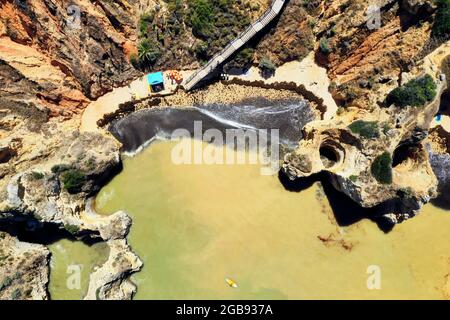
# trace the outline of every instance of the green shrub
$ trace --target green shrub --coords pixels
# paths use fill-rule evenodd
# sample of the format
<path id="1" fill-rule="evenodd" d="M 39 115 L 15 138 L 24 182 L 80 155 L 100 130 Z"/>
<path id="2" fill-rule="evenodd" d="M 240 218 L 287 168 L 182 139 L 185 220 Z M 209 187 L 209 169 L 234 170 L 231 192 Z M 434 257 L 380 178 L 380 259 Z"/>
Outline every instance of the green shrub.
<path id="1" fill-rule="evenodd" d="M 213 8 L 210 3 L 206 0 L 189 0 L 190 9 L 189 20 L 191 24 L 193 33 L 196 36 L 203 37 L 207 37 L 211 30 L 211 25 L 213 17 Z"/>
<path id="2" fill-rule="evenodd" d="M 51 169 L 52 173 L 58 174 L 66 171 L 70 169 L 70 166 L 63 164 L 57 164 L 59 165 L 54 165 Z"/>
<path id="3" fill-rule="evenodd" d="M 372 164 L 371 169 L 372 174 L 379 183 L 386 184 L 391 184 L 392 182 L 392 160 L 391 156 L 388 152 L 384 152 L 384 153 L 375 158 L 375 159 Z"/>
<path id="4" fill-rule="evenodd" d="M 327 38 L 323 38 L 320 40 L 320 44 L 319 47 L 321 52 L 327 55 L 332 51 L 330 46 L 329 41 Z"/>
<path id="5" fill-rule="evenodd" d="M 245 69 L 251 66 L 253 62 L 254 50 L 255 49 L 249 48 L 247 47 L 240 51 L 233 60 L 226 64 L 225 69 L 229 70 L 233 68 L 241 69 Z"/>
<path id="6" fill-rule="evenodd" d="M 433 37 L 443 37 L 448 38 L 450 34 L 450 0 L 436 0 L 437 5 L 437 9 L 433 26 L 432 33 Z"/>
<path id="7" fill-rule="evenodd" d="M 351 85 L 347 84 L 343 84 L 338 86 L 337 91 L 342 95 L 342 99 L 344 106 L 348 105 L 350 103 L 355 100 L 358 96 L 358 92 L 357 92 L 355 87 Z"/>
<path id="8" fill-rule="evenodd" d="M 334 26 L 330 28 L 327 32 L 327 36 L 331 38 L 332 37 L 335 35 L 336 35 L 336 27 Z"/>
<path id="9" fill-rule="evenodd" d="M 67 224 L 69 225 L 65 225 L 64 228 L 70 233 L 74 235 L 78 233 L 80 229 L 79 228 L 78 226 L 74 225 Z"/>
<path id="10" fill-rule="evenodd" d="M 149 12 L 142 14 L 139 21 L 139 25 L 140 33 L 143 35 L 145 35 L 148 31 L 154 19 L 154 13 L 150 12 Z"/>
<path id="11" fill-rule="evenodd" d="M 262 58 L 259 64 L 259 68 L 263 74 L 263 75 L 272 74 L 275 72 L 276 68 L 275 64 L 269 59 L 269 58 L 266 57 Z"/>
<path id="12" fill-rule="evenodd" d="M 250 2 L 238 0 L 164 0 L 166 10 L 154 10 L 141 16 L 139 23 L 139 30 L 140 58 L 137 68 L 146 69 L 155 65 L 162 68 L 172 68 L 180 59 L 184 59 L 189 54 L 197 58 L 200 63 L 208 60 L 223 48 L 251 23 L 251 16 L 252 10 L 256 10 L 259 5 Z M 191 48 L 190 42 L 199 43 L 201 39 L 206 44 L 195 48 Z"/>
<path id="13" fill-rule="evenodd" d="M 94 158 L 92 157 L 89 158 L 89 159 L 85 161 L 85 166 L 86 164 L 87 169 L 92 170 L 94 170 L 96 167 L 96 162 Z"/>
<path id="14" fill-rule="evenodd" d="M 31 179 L 34 180 L 42 180 L 40 179 L 44 178 L 44 174 L 40 172 L 36 172 L 35 171 L 31 172 Z"/>
<path id="15" fill-rule="evenodd" d="M 351 175 L 349 178 L 350 181 L 355 182 L 357 181 L 358 177 L 357 175 Z"/>
<path id="16" fill-rule="evenodd" d="M 131 64 L 134 66 L 132 67 L 138 68 L 139 66 L 139 60 L 138 55 L 133 53 L 134 54 L 131 54 L 129 59 Z"/>
<path id="17" fill-rule="evenodd" d="M 16 300 L 21 297 L 21 291 L 17 288 L 12 292 L 11 297 L 12 300 Z"/>
<path id="18" fill-rule="evenodd" d="M 138 52 L 139 62 L 142 64 L 151 64 L 149 65 L 155 64 L 162 54 L 161 50 L 158 44 L 154 41 L 148 39 L 144 39 L 139 43 L 138 48 Z"/>
<path id="19" fill-rule="evenodd" d="M 206 42 L 202 41 L 195 46 L 194 51 L 198 60 L 203 61 L 207 61 L 209 57 L 208 54 L 208 45 Z"/>
<path id="20" fill-rule="evenodd" d="M 3 280 L 0 284 L 0 291 L 8 287 L 12 284 L 12 278 L 7 276 L 7 277 L 3 279 Z"/>
<path id="21" fill-rule="evenodd" d="M 376 121 L 371 121 L 357 120 L 350 124 L 348 128 L 354 133 L 359 135 L 364 138 L 370 139 L 379 137 L 379 129 L 378 122 Z"/>
<path id="22" fill-rule="evenodd" d="M 431 76 L 427 74 L 427 75 L 412 80 L 407 83 L 403 86 L 396 88 L 389 93 L 386 99 L 388 105 L 394 104 L 399 107 L 403 108 L 407 106 L 420 107 L 424 106 L 428 102 L 432 101 L 435 97 L 437 93 L 437 88 L 436 84 Z"/>
<path id="23" fill-rule="evenodd" d="M 70 170 L 64 172 L 62 176 L 62 181 L 64 185 L 64 188 L 70 193 L 78 193 L 85 182 L 86 178 L 84 174 L 78 170 L 74 169 L 70 169 Z"/>

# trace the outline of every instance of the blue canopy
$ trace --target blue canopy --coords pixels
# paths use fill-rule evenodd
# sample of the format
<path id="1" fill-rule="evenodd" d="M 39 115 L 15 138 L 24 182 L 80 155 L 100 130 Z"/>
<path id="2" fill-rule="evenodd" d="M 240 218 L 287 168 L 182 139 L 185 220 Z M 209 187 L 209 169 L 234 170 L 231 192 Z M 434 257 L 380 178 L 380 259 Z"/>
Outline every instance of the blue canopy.
<path id="1" fill-rule="evenodd" d="M 147 78 L 149 85 L 155 85 L 162 84 L 163 82 L 163 73 L 161 72 L 155 72 L 157 73 L 152 73 L 147 75 Z"/>

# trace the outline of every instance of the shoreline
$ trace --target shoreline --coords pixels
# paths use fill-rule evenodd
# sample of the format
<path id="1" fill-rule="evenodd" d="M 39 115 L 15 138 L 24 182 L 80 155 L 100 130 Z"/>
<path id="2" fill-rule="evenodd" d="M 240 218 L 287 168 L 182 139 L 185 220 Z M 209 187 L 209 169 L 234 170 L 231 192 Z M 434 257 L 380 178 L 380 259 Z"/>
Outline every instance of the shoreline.
<path id="1" fill-rule="evenodd" d="M 102 132 L 103 130 L 99 128 L 98 123 L 103 123 L 125 108 L 129 108 L 135 104 L 151 104 L 159 100 L 171 101 L 179 106 L 192 106 L 192 96 L 201 95 L 207 97 L 209 92 L 213 94 L 217 85 L 227 89 L 232 88 L 232 92 L 226 95 L 234 97 L 225 100 L 223 94 L 228 92 L 222 90 L 216 94 L 223 104 L 237 104 L 248 98 L 249 93 L 257 90 L 268 90 L 266 94 L 259 91 L 255 98 L 274 96 L 285 97 L 287 92 L 293 92 L 316 104 L 324 119 L 331 119 L 337 113 L 337 106 L 328 90 L 330 83 L 325 68 L 320 67 L 315 63 L 313 54 L 310 54 L 301 61 L 292 61 L 280 66 L 272 77 L 265 79 L 259 73 L 259 69 L 253 66 L 245 73 L 238 75 L 229 75 L 229 80 L 217 81 L 191 92 L 180 91 L 180 86 L 166 81 L 166 90 L 162 92 L 153 94 L 149 92 L 144 75 L 125 86 L 117 88 L 94 101 L 89 104 L 84 111 L 81 118 L 80 132 L 91 131 Z M 185 79 L 193 72 L 193 70 L 180 71 Z M 281 92 L 274 93 L 270 90 L 278 91 L 285 90 L 285 93 Z M 242 89 L 238 90 L 232 86 L 238 86 Z M 201 100 L 202 104 L 209 103 Z"/>

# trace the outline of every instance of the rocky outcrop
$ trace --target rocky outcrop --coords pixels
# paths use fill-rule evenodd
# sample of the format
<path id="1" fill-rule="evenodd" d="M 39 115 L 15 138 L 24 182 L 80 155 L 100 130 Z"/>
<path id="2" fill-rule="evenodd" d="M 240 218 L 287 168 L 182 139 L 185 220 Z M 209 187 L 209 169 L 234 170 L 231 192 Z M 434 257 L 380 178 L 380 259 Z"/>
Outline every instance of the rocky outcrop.
<path id="1" fill-rule="evenodd" d="M 83 0 L 68 4 L 63 1 L 40 0 L 36 1 L 17 1 L 7 0 L 0 3 L 0 33 L 1 41 L 8 41 L 16 47 L 15 59 L 25 61 L 30 51 L 37 51 L 46 57 L 42 68 L 54 69 L 63 74 L 65 78 L 67 86 L 83 92 L 85 96 L 91 99 L 98 97 L 115 86 L 121 85 L 138 74 L 128 61 L 127 54 L 136 39 L 137 6 L 139 1 L 91 1 Z M 0 60 L 6 60 L 2 48 L 0 55 Z M 34 76 L 41 76 L 37 72 Z"/>
<path id="2" fill-rule="evenodd" d="M 55 224 L 79 238 L 97 238 L 107 241 L 111 248 L 110 259 L 121 261 L 121 267 L 113 269 L 106 263 L 101 270 L 110 275 L 107 282 L 102 284 L 101 279 L 94 280 L 96 284 L 104 290 L 101 297 L 132 298 L 132 286 L 127 279 L 131 273 L 139 269 L 139 260 L 126 245 L 125 239 L 131 225 L 131 219 L 124 211 L 107 216 L 100 216 L 92 210 L 90 197 L 94 194 L 113 176 L 120 170 L 119 144 L 114 140 L 97 133 L 81 133 L 77 131 L 67 132 L 57 131 L 58 135 L 46 142 L 50 145 L 43 145 L 35 149 L 34 153 L 18 151 L 16 156 L 9 159 L 9 165 L 18 171 L 1 182 L 7 182 L 0 207 L 0 223 L 2 218 L 10 221 L 27 220 L 37 227 L 44 223 Z M 42 136 L 35 134 L 33 138 L 41 144 L 45 142 L 45 132 L 41 132 Z M 48 280 L 41 283 L 45 291 Z M 21 167 L 24 160 L 27 168 Z M 41 298 L 35 294 L 31 298 Z"/>
<path id="3" fill-rule="evenodd" d="M 140 75 L 129 62 L 129 54 L 136 52 L 136 28 L 140 10 L 140 1 L 95 1 L 81 0 L 68 3 L 60 0 L 18 1 L 0 0 L 0 224 L 4 218 L 10 221 L 25 220 L 38 227 L 46 223 L 54 224 L 69 231 L 77 238 L 91 237 L 100 238 L 105 241 L 114 241 L 125 238 L 132 221 L 124 211 L 108 216 L 100 216 L 90 209 L 90 198 L 113 176 L 120 170 L 119 144 L 113 139 L 101 135 L 78 132 L 80 114 L 90 101 Z M 46 290 L 48 278 L 41 276 L 31 279 L 45 266 L 33 258 L 29 261 L 37 270 L 28 270 L 22 278 L 32 281 L 33 288 L 37 288 L 38 282 L 41 289 L 30 291 L 20 289 L 20 295 L 15 291 L 17 283 L 24 282 L 13 274 L 5 273 L 12 285 L 0 292 L 3 299 L 13 297 L 40 299 L 47 297 Z M 48 250 L 38 245 L 27 244 L 22 246 L 25 256 L 48 256 Z M 15 255 L 15 240 L 1 241 L 0 247 L 11 248 L 10 256 Z M 21 271 L 23 267 L 17 263 L 7 265 L 12 268 L 4 272 Z M 129 275 L 132 271 L 122 267 L 121 271 Z M 24 263 L 23 268 L 32 268 Z M 111 287 L 116 286 L 111 279 Z"/>
<path id="4" fill-rule="evenodd" d="M 128 300 L 132 298 L 137 288 L 128 278 L 131 273 L 139 271 L 142 266 L 141 260 L 132 252 L 125 239 L 108 241 L 108 245 L 110 249 L 110 255 L 108 261 L 90 275 L 90 280 L 88 292 L 85 298 L 87 300 Z"/>
<path id="5" fill-rule="evenodd" d="M 13 216 L 18 214 L 32 217 L 38 221 L 56 223 L 63 227 L 69 228 L 72 233 L 79 234 L 97 232 L 106 240 L 110 238 L 116 238 L 112 232 L 104 230 L 103 224 L 113 224 L 121 229 L 119 236 L 125 234 L 130 222 L 126 214 L 121 213 L 100 219 L 91 219 L 91 213 L 86 212 L 86 198 L 97 191 L 120 166 L 120 160 L 118 152 L 118 146 L 116 142 L 99 134 L 74 132 L 62 137 L 59 145 L 53 147 L 52 156 L 42 161 L 37 165 L 14 175 L 10 180 L 6 188 L 7 194 L 0 210 L 0 215 Z M 122 223 L 114 222 L 126 220 Z"/>
<path id="6" fill-rule="evenodd" d="M 318 17 L 313 18 L 314 14 L 309 15 L 307 9 L 304 5 L 305 2 L 300 0 L 290 0 L 286 5 L 279 18 L 274 21 L 272 31 L 264 36 L 255 46 L 255 63 L 261 61 L 264 57 L 269 58 L 278 66 L 290 61 L 301 60 L 313 50 L 315 40 L 312 28 L 313 20 Z"/>
<path id="7" fill-rule="evenodd" d="M 286 155 L 283 171 L 293 180 L 324 171 L 330 174 L 333 185 L 363 207 L 373 207 L 378 205 L 384 215 L 392 221 L 397 222 L 413 216 L 422 205 L 437 195 L 437 180 L 430 165 L 427 152 L 423 140 L 426 136 L 432 116 L 436 113 L 439 106 L 439 92 L 436 99 L 422 109 L 410 107 L 403 109 L 392 106 L 388 108 L 378 108 L 373 112 L 348 112 L 328 121 L 311 122 L 304 127 L 304 139 L 293 153 Z M 392 156 L 392 178 L 385 181 L 376 176 L 373 169 L 374 163 L 383 152 Z M 372 126 L 369 133 L 362 133 L 350 125 L 358 122 Z M 438 78 L 436 80 L 440 93 L 445 89 L 446 83 Z M 391 162 L 383 170 L 390 171 Z"/>
<path id="8" fill-rule="evenodd" d="M 315 30 L 318 41 L 316 48 L 316 59 L 323 65 L 327 67 L 329 76 L 334 83 L 332 94 L 339 104 L 356 106 L 361 109 L 373 108 L 375 104 L 382 100 L 391 87 L 396 85 L 402 81 L 402 72 L 410 72 L 417 60 L 421 60 L 430 40 L 433 10 L 430 5 L 431 1 L 410 1 L 381 0 L 372 2 L 366 1 L 335 1 L 323 4 L 322 16 Z"/>
<path id="9" fill-rule="evenodd" d="M 47 286 L 49 279 L 49 261 L 50 253 L 48 249 L 41 245 L 31 244 L 19 241 L 15 238 L 4 232 L 0 232 L 0 299 L 5 300 L 44 300 L 48 299 Z"/>
<path id="10" fill-rule="evenodd" d="M 450 195 L 448 191 L 450 188 L 450 133 L 439 126 L 431 131 L 429 141 L 432 143 L 429 150 L 430 163 L 439 182 L 438 191 L 439 194 L 437 198 L 433 200 L 433 203 L 438 206 L 448 209 L 450 208 Z"/>

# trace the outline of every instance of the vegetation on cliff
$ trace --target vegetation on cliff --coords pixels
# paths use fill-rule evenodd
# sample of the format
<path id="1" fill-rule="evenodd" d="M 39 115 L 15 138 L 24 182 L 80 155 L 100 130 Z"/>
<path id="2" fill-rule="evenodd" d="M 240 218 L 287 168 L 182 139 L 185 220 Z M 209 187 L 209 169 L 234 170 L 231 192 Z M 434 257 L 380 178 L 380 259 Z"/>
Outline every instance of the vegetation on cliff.
<path id="1" fill-rule="evenodd" d="M 419 107 L 423 107 L 426 103 L 432 101 L 435 97 L 437 93 L 437 88 L 436 84 L 431 76 L 427 74 L 427 75 L 412 80 L 407 83 L 403 86 L 396 88 L 389 93 L 386 99 L 388 105 L 394 104 L 399 107 L 403 108 L 407 106 Z"/>
<path id="2" fill-rule="evenodd" d="M 269 58 L 265 57 L 260 61 L 259 66 L 259 68 L 261 72 L 264 77 L 272 75 L 275 71 L 276 70 L 276 66 L 274 64 Z"/>
<path id="3" fill-rule="evenodd" d="M 435 21 L 433 26 L 432 35 L 436 37 L 442 37 L 446 40 L 450 35 L 450 0 L 436 0 L 437 6 L 438 6 L 435 18 Z"/>
<path id="4" fill-rule="evenodd" d="M 130 58 L 134 66 L 141 69 L 162 68 L 166 69 L 190 66 L 195 62 L 204 63 L 227 45 L 268 8 L 270 0 L 164 0 L 165 4 L 158 6 L 141 16 L 139 26 L 139 54 Z M 315 38 L 312 29 L 314 25 L 310 22 L 315 20 L 315 13 L 308 11 L 309 5 L 300 0 L 291 0 L 286 6 L 275 26 L 270 29 L 271 33 L 262 33 L 250 41 L 241 51 L 225 64 L 225 71 L 236 68 L 241 69 L 246 69 L 253 65 L 257 65 L 263 58 L 267 57 L 277 66 L 289 61 L 299 60 L 306 56 L 314 47 Z"/>
<path id="5" fill-rule="evenodd" d="M 86 177 L 84 173 L 77 169 L 75 169 L 67 165 L 62 164 L 60 165 L 56 165 L 51 168 L 51 171 L 55 174 L 60 175 L 63 184 L 65 189 L 70 193 L 78 193 L 81 189 L 86 181 Z"/>
<path id="6" fill-rule="evenodd" d="M 391 184 L 392 182 L 392 159 L 391 155 L 387 152 L 384 152 L 384 153 L 376 157 L 372 164 L 371 169 L 372 174 L 378 182 L 382 183 L 383 184 Z"/>
<path id="7" fill-rule="evenodd" d="M 349 129 L 354 133 L 359 135 L 364 138 L 370 139 L 379 137 L 379 126 L 377 121 L 370 121 L 359 120 L 355 121 L 349 125 Z"/>
<path id="8" fill-rule="evenodd" d="M 330 46 L 329 40 L 326 38 L 322 38 L 320 41 L 320 45 L 319 47 L 321 52 L 325 54 L 328 54 L 332 52 L 332 50 Z"/>
<path id="9" fill-rule="evenodd" d="M 140 24 L 138 65 L 143 68 L 148 68 L 154 66 L 170 66 L 183 59 L 192 59 L 192 57 L 201 62 L 206 61 L 223 48 L 251 23 L 252 12 L 260 10 L 258 3 L 253 3 L 237 0 L 166 0 L 167 10 L 156 9 L 141 16 Z M 192 36 L 196 40 L 193 48 L 187 45 L 192 42 Z M 151 60 L 144 53 L 151 51 Z"/>
<path id="10" fill-rule="evenodd" d="M 80 171 L 75 169 L 70 169 L 62 174 L 62 181 L 64 185 L 64 188 L 70 193 L 75 193 L 79 192 L 84 183 L 86 179 L 85 175 Z"/>

